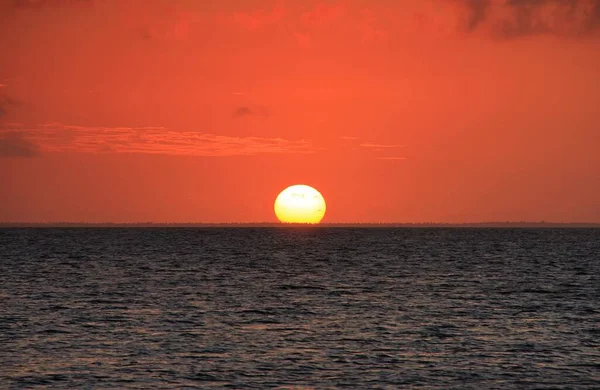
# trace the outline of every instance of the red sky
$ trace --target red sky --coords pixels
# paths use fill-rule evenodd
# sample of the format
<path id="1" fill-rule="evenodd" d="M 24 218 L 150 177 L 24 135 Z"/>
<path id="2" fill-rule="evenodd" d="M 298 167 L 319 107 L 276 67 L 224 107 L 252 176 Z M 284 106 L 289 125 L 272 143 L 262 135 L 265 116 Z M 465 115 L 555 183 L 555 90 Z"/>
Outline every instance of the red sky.
<path id="1" fill-rule="evenodd" d="M 600 221 L 600 0 L 311 0 L 307 1 L 237 0 L 0 0 L 0 221 L 45 222 L 53 221 L 92 222 L 242 222 L 275 221 L 272 204 L 279 191 L 291 184 L 309 184 L 320 190 L 328 204 L 324 222 L 335 222 Z"/>

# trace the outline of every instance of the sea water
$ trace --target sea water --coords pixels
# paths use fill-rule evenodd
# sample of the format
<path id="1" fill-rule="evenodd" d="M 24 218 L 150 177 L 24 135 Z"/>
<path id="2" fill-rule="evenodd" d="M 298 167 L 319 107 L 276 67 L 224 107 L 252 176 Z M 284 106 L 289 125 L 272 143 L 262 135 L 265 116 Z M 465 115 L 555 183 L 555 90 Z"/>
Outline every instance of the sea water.
<path id="1" fill-rule="evenodd" d="M 1 229 L 0 239 L 0 388 L 358 388 L 486 389 L 491 388 L 600 388 L 600 229 L 364 229 L 315 227 L 311 228 L 223 228 L 195 229 L 161 228 Z"/>

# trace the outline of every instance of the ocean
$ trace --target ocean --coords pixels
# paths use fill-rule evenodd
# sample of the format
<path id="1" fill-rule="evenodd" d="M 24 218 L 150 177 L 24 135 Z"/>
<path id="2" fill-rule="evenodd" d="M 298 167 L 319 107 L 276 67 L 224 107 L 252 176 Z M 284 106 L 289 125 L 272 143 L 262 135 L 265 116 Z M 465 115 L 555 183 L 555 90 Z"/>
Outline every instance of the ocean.
<path id="1" fill-rule="evenodd" d="M 278 228 L 54 228 L 0 229 L 0 388 L 55 388 L 76 389 L 141 388 L 320 389 L 600 389 L 600 229 L 329 228 L 325 227 L 284 227 Z"/>

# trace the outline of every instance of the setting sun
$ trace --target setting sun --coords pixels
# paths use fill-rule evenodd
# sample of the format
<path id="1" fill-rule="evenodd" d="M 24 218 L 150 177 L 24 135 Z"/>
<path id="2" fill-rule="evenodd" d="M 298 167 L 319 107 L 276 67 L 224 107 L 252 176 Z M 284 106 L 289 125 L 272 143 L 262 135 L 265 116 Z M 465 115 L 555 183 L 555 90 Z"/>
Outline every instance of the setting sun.
<path id="1" fill-rule="evenodd" d="M 315 188 L 305 185 L 293 185 L 282 191 L 275 200 L 274 209 L 276 215 L 280 222 L 287 223 L 303 223 L 316 224 L 320 222 L 324 216 L 326 209 L 325 201 L 322 195 Z"/>

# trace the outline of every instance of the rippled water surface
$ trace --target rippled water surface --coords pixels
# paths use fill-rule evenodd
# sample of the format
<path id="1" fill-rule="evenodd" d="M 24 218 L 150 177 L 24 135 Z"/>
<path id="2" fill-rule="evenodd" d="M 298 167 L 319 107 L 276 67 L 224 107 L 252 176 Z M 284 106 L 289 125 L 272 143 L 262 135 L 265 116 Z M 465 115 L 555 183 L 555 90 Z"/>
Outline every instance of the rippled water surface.
<path id="1" fill-rule="evenodd" d="M 600 388 L 600 229 L 355 229 L 327 228 L 163 229 L 0 229 L 0 388 L 342 388 L 538 388 Z"/>

